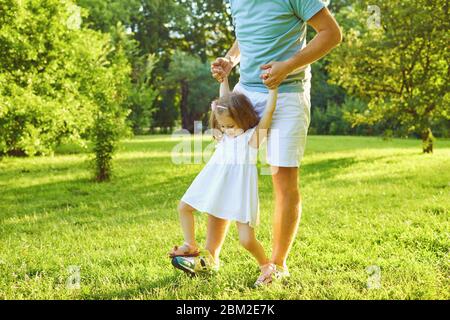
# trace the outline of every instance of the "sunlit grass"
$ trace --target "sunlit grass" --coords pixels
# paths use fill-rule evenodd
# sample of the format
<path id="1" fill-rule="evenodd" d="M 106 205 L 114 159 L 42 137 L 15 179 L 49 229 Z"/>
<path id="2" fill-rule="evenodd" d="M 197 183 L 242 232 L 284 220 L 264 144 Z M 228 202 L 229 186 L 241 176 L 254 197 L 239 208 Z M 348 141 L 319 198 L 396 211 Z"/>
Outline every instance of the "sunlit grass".
<path id="1" fill-rule="evenodd" d="M 19 158 L 3 158 L 0 163 L 0 299 L 177 299 L 430 299 L 449 299 L 450 189 L 450 141 L 438 140 L 434 155 L 423 155 L 420 151 L 420 141 L 394 139 L 387 142 L 377 138 L 311 136 L 309 140 L 300 178 L 303 201 L 303 215 L 300 230 L 288 262 L 292 276 L 288 284 L 260 290 L 250 288 L 257 275 L 256 262 L 238 245 L 236 229 L 231 228 L 221 256 L 223 266 L 216 277 L 191 279 L 173 269 L 165 253 L 173 246 L 182 242 L 176 211 L 177 202 L 203 164 L 175 165 L 172 161 L 172 149 L 179 141 L 167 136 L 139 137 L 122 142 L 114 163 L 115 174 L 112 182 L 101 184 L 92 182 L 92 172 L 88 161 L 91 154 L 73 146 L 62 146 L 54 157 Z M 273 199 L 270 175 L 260 175 L 261 222 L 257 234 L 270 253 Z M 67 289 L 68 268 L 73 265 L 81 267 L 81 289 Z M 379 289 L 368 289 L 368 267 L 375 265 L 382 271 Z M 197 214 L 199 242 L 204 243 L 206 228 L 205 215 Z"/>

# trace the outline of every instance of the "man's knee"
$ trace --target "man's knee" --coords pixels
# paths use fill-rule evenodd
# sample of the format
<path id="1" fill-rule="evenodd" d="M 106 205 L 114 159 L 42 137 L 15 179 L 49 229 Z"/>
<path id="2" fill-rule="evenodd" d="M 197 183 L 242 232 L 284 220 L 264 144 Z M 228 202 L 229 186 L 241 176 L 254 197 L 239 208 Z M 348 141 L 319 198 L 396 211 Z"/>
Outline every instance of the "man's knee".
<path id="1" fill-rule="evenodd" d="M 272 176 L 274 180 L 287 180 L 287 182 L 296 183 L 298 178 L 298 168 L 296 167 L 276 167 L 272 166 L 271 168 Z"/>
<path id="2" fill-rule="evenodd" d="M 292 198 L 294 200 L 299 197 L 298 182 L 298 168 L 284 167 L 274 167 L 277 172 L 272 176 L 275 192 L 277 196 L 286 197 Z"/>

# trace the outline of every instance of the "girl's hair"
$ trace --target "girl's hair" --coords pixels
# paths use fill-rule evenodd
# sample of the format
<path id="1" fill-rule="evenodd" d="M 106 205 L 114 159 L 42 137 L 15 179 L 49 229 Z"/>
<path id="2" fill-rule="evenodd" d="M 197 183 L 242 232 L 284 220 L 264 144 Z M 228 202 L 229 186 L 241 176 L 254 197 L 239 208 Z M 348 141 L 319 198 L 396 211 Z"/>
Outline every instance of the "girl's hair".
<path id="1" fill-rule="evenodd" d="M 213 131 L 214 138 L 217 138 L 216 134 L 218 130 L 220 131 L 219 125 L 216 116 L 224 114 L 232 118 L 241 129 L 245 131 L 257 125 L 259 121 L 259 118 L 249 99 L 245 95 L 236 93 L 229 93 L 212 102 L 213 108 L 210 117 L 210 127 Z"/>

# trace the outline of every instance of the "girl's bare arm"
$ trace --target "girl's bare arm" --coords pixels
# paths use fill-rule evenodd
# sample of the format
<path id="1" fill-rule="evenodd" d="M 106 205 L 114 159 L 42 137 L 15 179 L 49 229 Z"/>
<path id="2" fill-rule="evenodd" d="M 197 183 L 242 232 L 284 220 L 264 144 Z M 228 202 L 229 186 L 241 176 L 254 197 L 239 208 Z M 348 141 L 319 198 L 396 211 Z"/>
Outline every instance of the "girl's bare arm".
<path id="1" fill-rule="evenodd" d="M 228 79 L 228 77 L 224 77 L 223 80 L 220 85 L 220 97 L 222 97 L 230 93 L 230 89 Z"/>
<path id="2" fill-rule="evenodd" d="M 267 136 L 268 131 L 271 126 L 273 114 L 276 108 L 277 99 L 278 93 L 278 88 L 272 89 L 274 90 L 269 90 L 269 94 L 265 110 L 263 115 L 252 136 L 249 141 L 249 145 L 257 149 Z"/>

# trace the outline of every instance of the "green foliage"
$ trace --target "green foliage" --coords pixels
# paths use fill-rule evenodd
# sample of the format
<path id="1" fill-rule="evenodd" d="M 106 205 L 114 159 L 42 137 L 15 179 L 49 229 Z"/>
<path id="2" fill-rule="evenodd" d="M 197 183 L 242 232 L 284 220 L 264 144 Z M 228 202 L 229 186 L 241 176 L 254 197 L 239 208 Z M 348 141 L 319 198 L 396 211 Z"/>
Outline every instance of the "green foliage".
<path id="1" fill-rule="evenodd" d="M 93 123 L 92 116 L 96 108 L 90 92 L 91 74 L 90 66 L 101 63 L 101 55 L 108 40 L 106 36 L 82 29 L 72 29 L 68 23 L 72 7 L 70 3 L 56 0 L 34 1 L 0 0 L 1 9 L 0 38 L 0 49 L 2 56 L 0 63 L 0 152 L 4 153 L 33 155 L 51 153 L 55 146 L 65 139 L 82 144 L 81 138 L 86 136 L 87 130 Z"/>
<path id="2" fill-rule="evenodd" d="M 311 103 L 314 109 L 319 108 L 324 111 L 329 103 L 334 103 L 339 105 L 343 103 L 345 99 L 345 91 L 340 87 L 336 85 L 329 83 L 329 76 L 326 67 L 330 62 L 325 59 L 316 62 L 312 65 L 311 96 Z"/>
<path id="3" fill-rule="evenodd" d="M 133 18 L 139 10 L 141 4 L 141 0 L 76 0 L 76 3 L 82 7 L 89 9 L 89 15 L 87 16 L 86 21 L 93 29 L 108 32 L 119 23 L 126 26 L 131 25 Z"/>
<path id="4" fill-rule="evenodd" d="M 219 87 L 217 83 L 211 79 L 210 68 L 209 63 L 202 63 L 200 59 L 196 57 L 177 50 L 174 55 L 165 79 L 165 85 L 179 90 L 181 98 L 180 103 L 180 110 L 182 118 L 182 127 L 192 132 L 194 131 L 194 121 L 202 121 L 204 125 L 208 122 L 206 115 L 209 110 L 212 99 L 217 96 Z"/>
<path id="5" fill-rule="evenodd" d="M 330 104 L 324 111 L 320 108 L 313 108 L 312 113 L 312 125 L 309 130 L 309 134 L 343 134 L 341 135 L 349 134 L 351 128 L 349 123 L 343 119 L 343 113 L 341 107 L 335 104 Z"/>
<path id="6" fill-rule="evenodd" d="M 234 40 L 230 14 L 226 2 L 222 0 L 197 0 L 193 1 L 155 0 L 128 1 L 120 0 L 78 0 L 79 4 L 90 11 L 89 21 L 92 28 L 105 31 L 110 30 L 110 26 L 120 21 L 133 35 L 138 44 L 138 52 L 130 57 L 133 67 L 133 74 L 139 76 L 142 57 L 147 57 L 149 53 L 155 54 L 158 61 L 154 66 L 150 80 L 146 90 L 153 91 L 153 87 L 157 88 L 158 93 L 152 92 L 144 93 L 141 86 L 137 85 L 132 91 L 130 101 L 133 111 L 130 117 L 135 132 L 140 133 L 144 127 L 150 126 L 153 132 L 158 127 L 163 131 L 171 130 L 175 126 L 180 113 L 184 119 L 183 113 L 178 111 L 185 108 L 179 104 L 186 102 L 179 90 L 175 90 L 173 83 L 166 81 L 166 76 L 169 71 L 169 67 L 176 50 L 182 51 L 199 58 L 203 63 L 207 63 L 209 59 L 224 55 Z M 205 81 L 200 86 L 209 87 L 213 79 L 205 73 L 205 77 L 199 77 L 195 81 Z M 233 82 L 237 80 L 237 75 L 235 71 L 230 78 Z M 183 121 L 192 122 L 192 119 Z M 150 107 L 149 101 L 153 102 Z M 148 118 L 151 113 L 151 119 Z"/>
<path id="7" fill-rule="evenodd" d="M 147 9 L 159 11 L 157 15 L 147 14 L 139 21 L 147 26 L 159 23 L 158 27 L 149 34 L 144 36 L 143 33 L 153 29 L 137 27 L 137 39 L 147 48 L 151 48 L 148 44 L 150 38 L 157 37 L 151 44 L 159 44 L 154 50 L 160 55 L 160 62 L 155 69 L 153 82 L 161 92 L 156 104 L 158 111 L 153 114 L 153 128 L 160 126 L 163 130 L 174 127 L 176 118 L 181 115 L 182 128 L 191 128 L 194 120 L 206 119 L 206 115 L 195 115 L 185 111 L 186 100 L 182 88 L 174 92 L 172 83 L 166 80 L 167 74 L 173 73 L 168 66 L 172 64 L 175 49 L 200 58 L 201 62 L 205 64 L 211 59 L 219 56 L 223 56 L 230 47 L 234 40 L 230 14 L 225 1 L 219 0 L 197 0 L 195 1 L 179 1 L 175 2 L 169 1 Z M 197 77 L 196 82 L 196 87 L 203 87 L 206 91 L 211 87 L 215 88 L 214 81 L 210 75 L 202 65 L 203 76 Z M 237 81 L 239 75 L 234 71 L 230 78 L 232 82 Z M 200 91 L 195 88 L 193 94 Z M 164 23 L 155 19 L 167 21 Z M 203 108 L 203 113 L 208 110 Z M 199 95 L 202 100 L 203 96 Z"/>
<path id="8" fill-rule="evenodd" d="M 360 111 L 366 109 L 366 104 L 362 101 L 358 99 L 347 97 L 343 103 L 339 105 L 333 101 L 329 101 L 325 109 L 318 107 L 312 108 L 312 117 L 311 126 L 309 132 L 312 134 L 339 135 L 372 135 L 376 133 L 380 133 L 381 128 L 369 126 L 363 124 L 355 127 L 352 126 L 347 114 L 350 112 Z"/>
<path id="9" fill-rule="evenodd" d="M 354 125 L 364 124 L 389 123 L 391 129 L 397 129 L 402 132 L 422 134 L 441 121 L 446 121 L 449 125 L 450 115 L 449 70 L 450 50 L 448 46 L 448 32 L 450 25 L 448 18 L 448 5 L 447 1 L 409 0 L 401 2 L 390 0 L 376 3 L 380 9 L 380 27 L 371 24 L 372 18 L 367 11 L 367 5 L 375 3 L 368 1 L 358 1 L 351 6 L 341 10 L 338 15 L 338 20 L 343 22 L 345 42 L 331 54 L 329 69 L 333 82 L 345 88 L 350 95 L 354 95 L 368 101 L 368 109 L 362 110 L 348 114 Z"/>
<path id="10" fill-rule="evenodd" d="M 121 105 L 128 92 L 130 69 L 119 38 L 112 41 L 111 36 L 81 27 L 80 10 L 69 1 L 51 0 L 38 1 L 34 0 L 0 0 L 0 50 L 3 55 L 0 64 L 0 152 L 17 155 L 51 154 L 56 146 L 63 142 L 71 142 L 84 145 L 87 139 L 93 138 L 97 146 L 98 164 L 103 163 L 112 157 L 111 153 L 120 133 L 124 131 L 124 122 L 127 112 Z M 110 165 L 101 165 L 97 168 L 108 167 Z"/>
<path id="11" fill-rule="evenodd" d="M 178 91 L 175 86 L 167 85 L 161 85 L 162 91 L 155 103 L 155 111 L 152 118 L 151 128 L 151 132 L 156 132 L 156 128 L 160 128 L 160 132 L 164 133 L 168 133 L 172 132 L 175 126 L 178 122 L 179 114 L 179 108 L 176 107 L 178 103 Z"/>
<path id="12" fill-rule="evenodd" d="M 98 75 L 94 78 L 93 84 L 90 90 L 98 106 L 95 116 L 95 122 L 92 134 L 92 139 L 94 144 L 96 171 L 96 177 L 97 181 L 102 181 L 109 180 L 111 176 L 112 157 L 116 149 L 117 144 L 120 138 L 128 134 L 129 136 L 129 131 L 126 120 L 130 112 L 124 105 L 129 93 L 131 68 L 128 63 L 128 59 L 124 50 L 124 36 L 118 36 L 105 52 L 107 59 L 107 68 L 103 65 L 97 65 L 94 75 Z M 120 34 L 124 32 L 119 24 L 116 29 L 116 34 Z"/>
<path id="13" fill-rule="evenodd" d="M 161 15 L 162 8 L 172 8 L 172 2 L 131 0 L 133 1 L 113 0 L 100 1 L 96 0 L 78 0 L 77 2 L 89 11 L 87 22 L 90 28 L 111 33 L 113 38 L 120 37 L 126 54 L 132 67 L 131 85 L 126 103 L 132 111 L 128 118 L 135 134 L 144 133 L 152 124 L 152 116 L 157 108 L 155 104 L 159 91 L 154 89 L 155 73 L 158 73 L 158 62 L 169 58 L 169 53 L 157 54 L 160 45 L 158 34 L 166 29 L 164 24 L 168 22 L 160 19 L 165 19 L 165 15 Z M 120 35 L 116 32 L 116 25 L 123 25 L 128 33 Z M 141 32 L 151 31 L 151 37 L 142 37 Z M 146 20 L 154 22 L 151 26 L 141 24 Z"/>
<path id="14" fill-rule="evenodd" d="M 177 48 L 183 51 L 193 53 L 201 58 L 202 62 L 206 63 L 208 59 L 223 56 L 233 43 L 235 39 L 233 33 L 232 18 L 227 6 L 227 1 L 219 0 L 180 0 L 179 4 L 185 14 L 182 20 L 177 22 L 171 30 L 179 36 L 174 39 L 178 42 Z"/>
<path id="15" fill-rule="evenodd" d="M 174 41 L 174 35 L 172 29 L 174 25 L 182 23 L 183 19 L 188 13 L 179 5 L 178 1 L 170 0 L 142 0 L 140 9 L 134 12 L 131 21 L 130 29 L 134 32 L 135 38 L 139 43 L 142 54 L 153 53 L 157 54 L 160 61 L 159 67 L 163 68 L 168 66 L 170 58 L 175 49 Z"/>
<path id="16" fill-rule="evenodd" d="M 127 102 L 131 111 L 129 118 L 131 122 L 134 134 L 141 134 L 151 126 L 152 115 L 155 110 L 154 103 L 159 91 L 153 89 L 150 84 L 152 72 L 156 62 L 155 54 L 152 54 L 147 56 L 143 56 L 138 59 L 135 59 L 134 74 L 134 80 L 128 98 Z"/>

